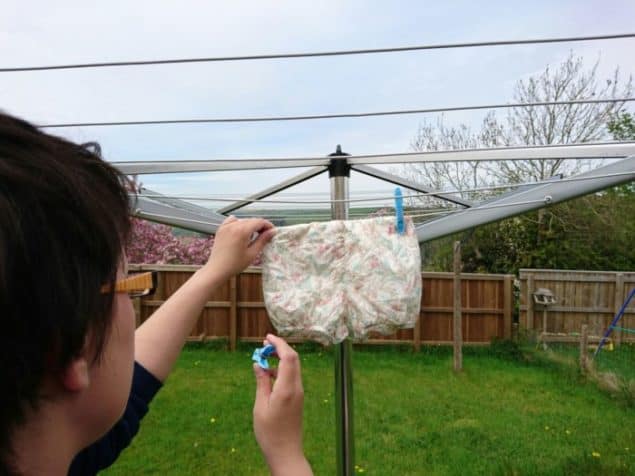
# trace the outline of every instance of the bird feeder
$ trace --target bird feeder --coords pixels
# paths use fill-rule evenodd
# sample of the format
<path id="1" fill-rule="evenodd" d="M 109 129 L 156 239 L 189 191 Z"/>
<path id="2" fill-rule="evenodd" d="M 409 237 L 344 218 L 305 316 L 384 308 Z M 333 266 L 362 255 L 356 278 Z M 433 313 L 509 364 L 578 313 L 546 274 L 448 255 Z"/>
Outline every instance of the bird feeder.
<path id="1" fill-rule="evenodd" d="M 552 291 L 546 288 L 538 288 L 533 294 L 534 303 L 544 308 L 551 305 L 556 304 L 556 297 L 554 296 Z"/>
<path id="2" fill-rule="evenodd" d="M 547 326 L 547 318 L 548 308 L 553 305 L 557 302 L 556 298 L 551 290 L 546 288 L 539 288 L 532 294 L 534 302 L 538 309 L 542 309 L 543 313 L 543 322 L 542 331 L 540 339 L 543 343 L 543 348 L 547 349 L 546 348 Z"/>

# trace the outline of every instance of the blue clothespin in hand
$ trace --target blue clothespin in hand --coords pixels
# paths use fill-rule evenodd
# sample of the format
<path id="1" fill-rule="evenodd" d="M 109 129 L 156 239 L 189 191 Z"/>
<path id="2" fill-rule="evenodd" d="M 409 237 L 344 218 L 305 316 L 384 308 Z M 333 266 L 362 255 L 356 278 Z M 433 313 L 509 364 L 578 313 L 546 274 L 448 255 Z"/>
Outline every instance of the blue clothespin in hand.
<path id="1" fill-rule="evenodd" d="M 396 229 L 399 235 L 403 235 L 405 232 L 405 227 L 403 209 L 403 199 L 402 192 L 398 186 L 395 190 L 395 200 L 396 222 Z"/>
<path id="2" fill-rule="evenodd" d="M 261 368 L 265 369 L 269 369 L 269 365 L 267 359 L 269 356 L 275 352 L 275 347 L 270 344 L 262 348 L 256 348 L 252 356 L 252 360 L 258 364 Z"/>

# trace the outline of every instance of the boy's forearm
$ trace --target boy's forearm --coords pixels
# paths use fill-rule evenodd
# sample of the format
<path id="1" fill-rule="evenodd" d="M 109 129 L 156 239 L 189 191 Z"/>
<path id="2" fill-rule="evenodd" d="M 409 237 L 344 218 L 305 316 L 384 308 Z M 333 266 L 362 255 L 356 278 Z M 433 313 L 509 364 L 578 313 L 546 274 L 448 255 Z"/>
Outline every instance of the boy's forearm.
<path id="1" fill-rule="evenodd" d="M 205 266 L 199 270 L 138 328 L 135 334 L 135 359 L 158 379 L 164 381 L 169 374 L 185 342 L 205 305 L 213 291 L 223 284 L 226 278 L 216 273 L 212 268 Z"/>

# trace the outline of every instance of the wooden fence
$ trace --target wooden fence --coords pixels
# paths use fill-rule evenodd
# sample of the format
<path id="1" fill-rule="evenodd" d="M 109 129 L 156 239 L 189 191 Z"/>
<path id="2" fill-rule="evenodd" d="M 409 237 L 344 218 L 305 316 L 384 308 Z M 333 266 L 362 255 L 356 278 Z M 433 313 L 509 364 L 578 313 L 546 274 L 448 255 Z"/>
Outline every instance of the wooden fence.
<path id="1" fill-rule="evenodd" d="M 537 333 L 543 331 L 543 317 L 546 317 L 547 331 L 546 341 L 569 342 L 577 341 L 582 325 L 587 324 L 590 336 L 601 337 L 621 307 L 629 292 L 635 285 L 635 272 L 601 272 L 533 269 L 520 269 L 520 328 Z M 556 296 L 556 304 L 548 307 L 546 315 L 535 305 L 532 295 L 537 288 L 547 288 Z M 618 325 L 624 328 L 635 329 L 635 301 L 631 303 Z M 617 344 L 624 341 L 635 341 L 635 335 L 616 330 L 611 336 Z"/>
<path id="2" fill-rule="evenodd" d="M 230 348 L 234 349 L 238 341 L 249 342 L 260 342 L 265 334 L 273 331 L 263 301 L 261 273 L 260 268 L 250 268 L 220 288 L 210 298 L 189 339 L 203 341 L 222 337 L 229 340 Z M 461 274 L 463 342 L 468 345 L 487 345 L 494 338 L 511 338 L 513 299 L 513 275 Z M 421 344 L 452 344 L 453 304 L 453 273 L 422 273 L 423 281 L 422 304 L 419 321 L 414 329 L 401 330 L 390 336 L 372 335 L 367 344 L 409 344 L 418 349 Z M 137 324 L 143 322 L 200 267 L 179 265 L 130 265 L 131 271 L 145 271 L 154 270 L 159 272 L 158 289 L 153 296 L 139 300 L 136 304 Z"/>

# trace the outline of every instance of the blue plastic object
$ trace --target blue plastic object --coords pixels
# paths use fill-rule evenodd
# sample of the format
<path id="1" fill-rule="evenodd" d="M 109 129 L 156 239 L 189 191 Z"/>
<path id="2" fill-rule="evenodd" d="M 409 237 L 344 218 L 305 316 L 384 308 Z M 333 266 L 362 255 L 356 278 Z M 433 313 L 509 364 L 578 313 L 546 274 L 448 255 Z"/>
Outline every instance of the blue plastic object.
<path id="1" fill-rule="evenodd" d="M 275 347 L 271 344 L 261 348 L 256 348 L 252 356 L 252 360 L 258 364 L 261 368 L 265 369 L 269 369 L 269 365 L 267 359 L 269 356 L 275 352 Z"/>
<path id="2" fill-rule="evenodd" d="M 396 224 L 396 229 L 399 234 L 402 235 L 405 233 L 405 229 L 403 209 L 403 198 L 401 190 L 398 186 L 395 190 L 395 200 L 396 220 L 397 226 Z"/>
<path id="3" fill-rule="evenodd" d="M 612 331 L 618 329 L 617 324 L 618 322 L 625 312 L 630 302 L 635 296 L 635 287 L 630 292 L 622 306 L 607 329 L 598 346 L 594 354 L 594 358 L 598 355 L 602 348 Z M 633 331 L 630 329 L 622 329 L 628 332 Z"/>

